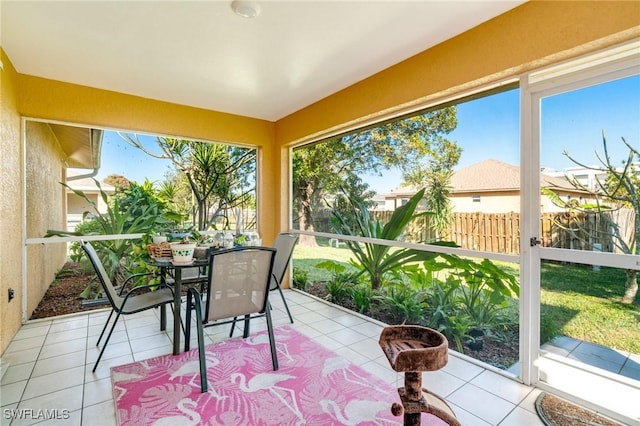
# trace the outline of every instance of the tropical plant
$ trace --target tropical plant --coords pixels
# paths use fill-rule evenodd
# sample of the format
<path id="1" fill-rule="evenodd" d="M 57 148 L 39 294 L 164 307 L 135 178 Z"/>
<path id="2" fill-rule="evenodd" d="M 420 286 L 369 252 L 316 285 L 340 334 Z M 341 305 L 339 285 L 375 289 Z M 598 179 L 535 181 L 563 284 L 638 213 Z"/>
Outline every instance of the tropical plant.
<path id="1" fill-rule="evenodd" d="M 294 266 L 292 275 L 293 277 L 293 284 L 294 288 L 305 290 L 308 280 L 308 271 L 301 268 L 298 268 Z"/>
<path id="2" fill-rule="evenodd" d="M 504 271 L 487 259 L 477 262 L 453 255 L 445 254 L 443 258 L 448 267 L 449 273 L 446 280 L 447 284 L 458 289 L 459 300 L 462 312 L 471 319 L 474 328 L 486 330 L 494 328 L 503 321 L 500 314 L 508 305 L 509 300 L 519 295 L 519 287 L 516 277 Z"/>
<path id="3" fill-rule="evenodd" d="M 330 279 L 326 282 L 325 287 L 328 293 L 326 299 L 337 304 L 350 297 L 350 291 L 357 283 L 357 274 L 347 270 L 346 266 L 330 260 L 321 262 L 316 265 L 317 268 L 324 269 L 331 273 Z"/>
<path id="4" fill-rule="evenodd" d="M 364 314 L 370 309 L 372 303 L 373 297 L 373 293 L 370 286 L 363 283 L 359 283 L 354 286 L 348 289 L 347 290 L 348 295 L 351 299 L 357 312 Z"/>
<path id="5" fill-rule="evenodd" d="M 361 201 L 350 199 L 350 204 L 352 205 L 351 214 L 347 215 L 336 210 L 332 210 L 334 232 L 340 234 L 387 240 L 397 240 L 402 234 L 405 227 L 413 217 L 418 204 L 424 195 L 424 188 L 415 194 L 406 204 L 396 209 L 386 224 L 372 218 L 366 206 Z M 346 244 L 356 258 L 350 262 L 363 274 L 368 273 L 373 291 L 381 287 L 383 275 L 388 272 L 400 268 L 409 263 L 433 259 L 437 254 L 433 252 L 411 249 L 393 249 L 389 246 L 371 243 L 364 243 L 346 240 Z M 456 246 L 452 242 L 441 242 L 437 245 Z"/>
<path id="6" fill-rule="evenodd" d="M 110 199 L 98 181 L 94 179 L 95 184 L 99 190 L 100 196 L 107 207 L 105 214 L 100 212 L 94 200 L 87 196 L 83 191 L 71 188 L 67 184 L 61 183 L 84 200 L 93 209 L 83 213 L 83 219 L 91 223 L 80 226 L 75 232 L 48 230 L 46 237 L 57 235 L 102 235 L 141 234 L 151 234 L 164 227 L 170 220 L 172 213 L 167 211 L 163 203 L 159 202 L 152 196 L 145 192 L 150 188 L 145 188 L 132 183 L 131 187 L 118 194 Z M 95 241 L 94 246 L 99 254 L 107 272 L 117 285 L 121 284 L 131 266 L 126 264 L 127 258 L 131 262 L 136 253 L 136 245 L 131 240 L 125 239 Z M 138 247 L 138 253 L 143 253 L 142 248 Z"/>
<path id="7" fill-rule="evenodd" d="M 437 329 L 447 337 L 449 341 L 453 341 L 458 352 L 464 353 L 464 342 L 468 340 L 472 337 L 469 332 L 473 327 L 473 323 L 470 317 L 458 314 L 450 315 L 445 318 L 445 321 L 438 325 Z"/>
<path id="8" fill-rule="evenodd" d="M 392 313 L 399 323 L 408 324 L 419 324 L 424 320 L 425 308 L 424 297 L 421 292 L 407 286 L 403 283 L 396 283 L 387 285 L 379 291 L 379 294 L 375 298 Z"/>

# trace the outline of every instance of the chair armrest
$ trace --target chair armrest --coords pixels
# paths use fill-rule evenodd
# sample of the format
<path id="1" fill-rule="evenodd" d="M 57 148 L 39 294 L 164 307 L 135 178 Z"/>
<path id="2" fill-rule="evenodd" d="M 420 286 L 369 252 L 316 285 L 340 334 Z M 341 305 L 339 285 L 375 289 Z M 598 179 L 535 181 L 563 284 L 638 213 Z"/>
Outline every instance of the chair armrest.
<path id="1" fill-rule="evenodd" d="M 133 279 L 142 276 L 147 276 L 149 275 L 153 276 L 157 276 L 157 273 L 153 272 L 146 272 L 144 273 L 139 273 L 131 275 L 124 280 L 123 284 L 119 288 L 119 295 L 122 296 L 129 282 Z M 131 291 L 136 288 L 137 288 L 142 286 L 135 286 Z M 158 285 L 160 284 L 155 284 Z"/>
<path id="2" fill-rule="evenodd" d="M 125 298 L 134 293 L 138 293 L 141 290 L 149 289 L 150 288 L 159 289 L 163 289 L 167 288 L 171 290 L 172 293 L 174 291 L 171 287 L 163 285 L 160 283 L 156 284 L 142 285 L 134 287 L 129 291 L 126 293 Z"/>

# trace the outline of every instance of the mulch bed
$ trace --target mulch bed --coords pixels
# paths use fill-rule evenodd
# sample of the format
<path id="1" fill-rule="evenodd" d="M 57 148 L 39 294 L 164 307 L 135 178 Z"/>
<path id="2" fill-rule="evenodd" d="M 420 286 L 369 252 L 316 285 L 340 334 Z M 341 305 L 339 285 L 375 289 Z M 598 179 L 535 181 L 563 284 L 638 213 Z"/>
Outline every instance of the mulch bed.
<path id="1" fill-rule="evenodd" d="M 542 392 L 537 399 L 535 405 L 539 416 L 545 425 L 550 426 L 620 426 L 621 424 L 605 418 L 594 412 L 559 398 L 546 392 Z"/>
<path id="2" fill-rule="evenodd" d="M 78 297 L 89 284 L 95 285 L 96 276 L 94 271 L 84 272 L 77 263 L 69 262 L 64 265 L 32 314 L 30 319 L 38 319 L 105 308 L 109 305 L 83 306 L 83 300 Z"/>

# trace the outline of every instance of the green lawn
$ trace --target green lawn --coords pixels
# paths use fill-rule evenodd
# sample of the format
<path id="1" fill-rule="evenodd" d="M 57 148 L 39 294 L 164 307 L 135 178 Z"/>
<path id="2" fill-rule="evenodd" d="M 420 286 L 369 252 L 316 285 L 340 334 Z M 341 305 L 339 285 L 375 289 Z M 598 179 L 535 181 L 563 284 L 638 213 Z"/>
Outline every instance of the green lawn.
<path id="1" fill-rule="evenodd" d="M 598 272 L 590 266 L 578 265 L 568 265 L 545 262 L 542 267 L 542 276 L 541 309 L 543 320 L 551 323 L 553 327 L 559 334 L 638 354 L 640 354 L 640 306 L 623 304 L 619 302 L 624 292 L 625 275 L 623 270 L 602 267 Z M 296 247 L 293 256 L 294 268 L 307 271 L 309 281 L 326 281 L 330 275 L 328 271 L 313 267 L 319 262 L 330 260 L 347 263 L 352 256 L 351 251 L 343 247 L 338 249 L 324 246 L 312 248 L 304 247 Z M 511 264 L 504 266 L 517 275 L 517 268 Z"/>
<path id="2" fill-rule="evenodd" d="M 623 294 L 626 276 L 623 270 L 602 267 L 598 272 L 590 266 L 580 265 L 565 265 L 545 262 L 542 268 L 541 283 L 542 281 L 541 306 L 542 315 L 551 318 L 563 335 L 635 353 L 640 353 L 640 306 L 619 303 Z"/>
<path id="3" fill-rule="evenodd" d="M 308 280 L 312 282 L 325 281 L 329 279 L 331 275 L 329 271 L 315 267 L 316 264 L 328 260 L 332 260 L 341 263 L 348 264 L 352 256 L 352 252 L 348 249 L 343 247 L 337 249 L 332 247 L 304 247 L 296 246 L 293 255 L 293 262 L 294 268 L 303 270 L 308 273 Z"/>

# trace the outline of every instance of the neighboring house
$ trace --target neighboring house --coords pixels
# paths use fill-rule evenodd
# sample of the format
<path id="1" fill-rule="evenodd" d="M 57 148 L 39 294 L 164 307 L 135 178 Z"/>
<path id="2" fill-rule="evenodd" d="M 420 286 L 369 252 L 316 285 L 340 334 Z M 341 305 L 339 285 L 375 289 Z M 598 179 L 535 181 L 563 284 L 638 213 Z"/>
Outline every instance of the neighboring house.
<path id="1" fill-rule="evenodd" d="M 552 176 L 564 178 L 565 176 L 576 179 L 579 183 L 583 185 L 591 191 L 595 192 L 599 191 L 599 183 L 601 184 L 605 182 L 607 177 L 607 173 L 600 170 L 593 170 L 603 167 L 601 166 L 594 166 L 591 168 L 579 167 L 577 166 L 564 169 L 564 171 L 559 171 L 552 169 L 548 169 L 544 168 L 542 172 Z M 634 162 L 632 164 L 636 174 L 640 177 L 640 162 Z M 623 167 L 618 167 L 616 170 L 620 172 L 624 171 Z"/>
<path id="2" fill-rule="evenodd" d="M 81 191 L 97 205 L 99 213 L 106 213 L 107 207 L 100 195 L 100 191 L 91 177 L 81 177 L 86 175 L 87 170 L 71 169 L 67 169 L 67 184 L 72 189 Z M 67 231 L 74 231 L 77 225 L 82 222 L 84 212 L 94 212 L 93 207 L 84 199 L 74 193 L 71 189 L 66 189 L 67 213 Z M 111 185 L 101 182 L 100 185 L 103 191 L 109 195 L 115 194 L 116 188 Z"/>
<path id="3" fill-rule="evenodd" d="M 518 212 L 520 208 L 520 168 L 494 159 L 489 159 L 455 171 L 450 182 L 451 191 L 450 196 L 453 212 L 472 212 L 497 213 Z M 572 187 L 566 179 L 540 173 L 540 187 L 551 187 L 564 200 L 577 199 L 581 202 L 586 201 L 590 194 Z M 404 187 L 385 194 L 385 209 L 392 210 L 405 203 L 416 192 L 416 188 Z M 542 194 L 541 199 L 541 212 L 550 212 L 563 211 L 563 209 L 553 204 L 550 198 Z"/>
<path id="4" fill-rule="evenodd" d="M 386 203 L 385 194 L 380 194 L 376 193 L 372 198 L 371 201 L 375 203 L 375 205 L 373 208 L 374 211 L 383 211 L 388 210 L 384 207 L 386 207 Z"/>

